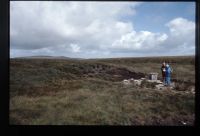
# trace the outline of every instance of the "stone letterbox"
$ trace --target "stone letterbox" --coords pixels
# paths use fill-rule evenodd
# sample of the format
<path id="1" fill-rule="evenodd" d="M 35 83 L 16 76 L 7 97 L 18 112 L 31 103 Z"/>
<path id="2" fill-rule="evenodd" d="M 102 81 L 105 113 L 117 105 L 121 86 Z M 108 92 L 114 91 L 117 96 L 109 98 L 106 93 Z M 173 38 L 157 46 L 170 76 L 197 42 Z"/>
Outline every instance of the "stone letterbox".
<path id="1" fill-rule="evenodd" d="M 149 76 L 149 80 L 157 80 L 158 74 L 159 73 L 150 73 Z"/>

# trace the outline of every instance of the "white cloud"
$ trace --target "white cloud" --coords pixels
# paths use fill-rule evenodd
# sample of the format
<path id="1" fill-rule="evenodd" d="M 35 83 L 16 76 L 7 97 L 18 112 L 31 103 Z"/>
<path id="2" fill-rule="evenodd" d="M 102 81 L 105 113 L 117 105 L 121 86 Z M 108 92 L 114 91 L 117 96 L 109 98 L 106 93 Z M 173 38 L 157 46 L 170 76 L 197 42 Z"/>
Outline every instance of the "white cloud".
<path id="1" fill-rule="evenodd" d="M 171 34 L 171 35 L 176 36 L 184 36 L 189 34 L 193 34 L 194 32 L 195 27 L 195 23 L 186 19 L 180 17 L 176 18 L 172 20 L 168 23 L 165 25 L 169 27 Z"/>
<path id="2" fill-rule="evenodd" d="M 165 34 L 154 33 L 147 31 L 142 31 L 138 32 L 132 31 L 132 32 L 122 36 L 119 40 L 114 41 L 114 44 L 113 42 L 112 47 L 117 48 L 125 48 L 131 50 L 148 50 L 153 48 L 154 47 L 158 46 L 164 42 L 169 37 Z"/>
<path id="3" fill-rule="evenodd" d="M 167 23 L 166 26 L 169 27 L 170 32 L 169 37 L 167 41 L 169 48 L 170 49 L 180 53 L 187 54 L 195 54 L 195 23 L 186 19 L 179 17 L 177 18 L 176 18 Z"/>
<path id="4" fill-rule="evenodd" d="M 59 44 L 67 44 L 69 45 L 74 42 L 78 42 L 86 46 L 90 44 L 94 46 L 92 42 L 97 43 L 101 42 L 103 44 L 114 39 L 111 38 L 116 38 L 130 30 L 131 26 L 132 27 L 130 23 L 121 22 L 117 19 L 120 19 L 120 15 L 127 14 L 132 14 L 136 11 L 130 7 L 135 7 L 139 3 L 122 2 L 124 3 L 112 2 L 11 2 L 11 12 L 10 16 L 11 28 L 11 47 L 20 49 L 37 49 L 45 47 L 55 46 Z M 104 37 L 110 37 L 107 41 L 100 39 L 107 39 Z M 87 38 L 91 39 L 89 42 Z"/>
<path id="5" fill-rule="evenodd" d="M 72 47 L 72 52 L 76 52 L 74 53 L 79 52 L 80 52 L 80 47 L 76 44 L 70 44 L 71 49 Z"/>
<path id="6" fill-rule="evenodd" d="M 169 29 L 169 33 L 155 33 L 147 31 L 141 31 L 137 32 L 133 30 L 133 31 L 124 35 L 122 35 L 120 39 L 115 40 L 112 44 L 112 49 L 118 51 L 118 52 L 127 50 L 128 52 L 133 51 L 133 55 L 137 50 L 137 54 L 138 52 L 145 53 L 144 55 L 146 55 L 146 53 L 151 52 L 150 54 L 155 55 L 156 51 L 158 55 L 182 55 L 195 54 L 195 23 L 186 19 L 178 17 L 166 23 L 166 25 Z"/>

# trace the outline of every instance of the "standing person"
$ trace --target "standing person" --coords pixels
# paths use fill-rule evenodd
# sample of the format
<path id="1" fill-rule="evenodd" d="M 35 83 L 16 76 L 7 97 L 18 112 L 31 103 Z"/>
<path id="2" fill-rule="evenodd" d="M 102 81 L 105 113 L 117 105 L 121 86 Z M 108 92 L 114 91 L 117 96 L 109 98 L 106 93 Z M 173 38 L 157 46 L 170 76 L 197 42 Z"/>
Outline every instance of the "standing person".
<path id="1" fill-rule="evenodd" d="M 165 83 L 165 74 L 166 66 L 164 61 L 161 67 L 162 79 L 163 83 Z"/>
<path id="2" fill-rule="evenodd" d="M 170 64 L 166 64 L 165 77 L 165 84 L 168 86 L 170 86 L 171 82 L 171 74 L 172 70 L 170 66 L 168 65 Z"/>

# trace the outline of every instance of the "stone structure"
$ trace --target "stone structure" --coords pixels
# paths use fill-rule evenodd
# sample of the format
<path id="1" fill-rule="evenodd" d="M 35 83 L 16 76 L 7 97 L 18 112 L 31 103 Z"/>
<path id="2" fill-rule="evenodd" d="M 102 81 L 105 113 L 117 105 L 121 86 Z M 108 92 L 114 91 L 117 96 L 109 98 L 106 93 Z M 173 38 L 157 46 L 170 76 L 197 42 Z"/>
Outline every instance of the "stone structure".
<path id="1" fill-rule="evenodd" d="M 149 76 L 149 80 L 157 80 L 158 74 L 159 73 L 150 73 Z"/>

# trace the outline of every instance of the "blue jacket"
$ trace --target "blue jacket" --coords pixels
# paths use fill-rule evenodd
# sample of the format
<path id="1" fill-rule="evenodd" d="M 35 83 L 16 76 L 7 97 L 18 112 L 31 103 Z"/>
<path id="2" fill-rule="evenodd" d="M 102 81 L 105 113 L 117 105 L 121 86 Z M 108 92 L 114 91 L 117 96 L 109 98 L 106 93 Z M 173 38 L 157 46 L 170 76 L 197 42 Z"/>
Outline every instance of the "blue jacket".
<path id="1" fill-rule="evenodd" d="M 166 77 L 170 77 L 171 75 L 171 68 L 170 67 L 166 67 L 165 75 Z"/>

